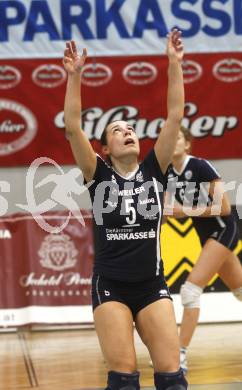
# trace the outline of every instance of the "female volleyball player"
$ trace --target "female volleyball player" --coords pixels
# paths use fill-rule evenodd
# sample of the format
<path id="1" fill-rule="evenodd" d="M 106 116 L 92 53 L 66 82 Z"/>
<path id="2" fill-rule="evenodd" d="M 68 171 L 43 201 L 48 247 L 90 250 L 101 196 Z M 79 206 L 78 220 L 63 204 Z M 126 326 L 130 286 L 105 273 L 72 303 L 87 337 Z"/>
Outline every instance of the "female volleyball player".
<path id="1" fill-rule="evenodd" d="M 181 346 L 180 357 L 181 366 L 185 373 L 187 369 L 186 351 L 190 342 L 199 318 L 200 304 L 200 297 L 205 287 L 213 276 L 218 273 L 220 277 L 233 293 L 236 298 L 242 301 L 242 267 L 238 258 L 233 252 L 238 243 L 238 230 L 236 220 L 232 214 L 229 200 L 223 189 L 221 178 L 218 173 L 208 161 L 189 155 L 191 144 L 191 136 L 188 129 L 181 127 L 173 157 L 172 166 L 169 170 L 168 183 L 168 194 L 175 195 L 176 202 L 173 211 L 173 215 L 177 218 L 189 215 L 193 217 L 193 223 L 201 242 L 202 248 L 200 255 L 190 274 L 185 282 L 182 286 L 180 291 L 182 303 L 184 307 L 183 316 L 180 331 L 180 344 Z"/>
<path id="2" fill-rule="evenodd" d="M 80 95 L 81 79 L 81 69 L 86 59 L 86 50 L 79 56 L 74 41 L 67 43 L 63 61 L 68 77 L 64 109 L 66 131 L 76 161 L 83 173 L 86 182 L 94 181 L 89 189 L 93 205 L 96 234 L 96 248 L 94 270 L 92 285 L 92 295 L 95 325 L 104 358 L 108 366 L 108 389 L 115 390 L 121 389 L 132 390 L 139 389 L 139 375 L 137 371 L 133 332 L 133 320 L 141 338 L 148 348 L 155 370 L 154 377 L 156 388 L 160 390 L 187 390 L 187 383 L 180 368 L 179 357 L 179 342 L 172 302 L 164 278 L 162 261 L 160 257 L 160 230 L 163 202 L 163 187 L 166 181 L 166 172 L 174 151 L 184 108 L 184 90 L 181 63 L 183 56 L 183 49 L 180 31 L 174 30 L 167 37 L 168 74 L 167 121 L 154 147 L 141 164 L 138 163 L 139 151 L 139 143 L 134 128 L 124 120 L 117 120 L 108 124 L 102 135 L 103 152 L 112 164 L 106 162 L 96 154 L 81 128 L 81 99 Z"/>

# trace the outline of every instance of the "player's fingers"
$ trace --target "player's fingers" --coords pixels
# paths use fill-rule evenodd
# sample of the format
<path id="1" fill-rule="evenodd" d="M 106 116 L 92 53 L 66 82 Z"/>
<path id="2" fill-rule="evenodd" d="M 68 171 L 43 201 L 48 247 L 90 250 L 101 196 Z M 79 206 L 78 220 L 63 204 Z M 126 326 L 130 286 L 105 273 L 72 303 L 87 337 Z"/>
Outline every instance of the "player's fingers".
<path id="1" fill-rule="evenodd" d="M 76 44 L 74 40 L 72 40 L 71 43 L 71 47 L 73 55 L 76 56 L 77 54 L 77 49 Z"/>
<path id="2" fill-rule="evenodd" d="M 66 64 L 71 62 L 71 61 L 70 57 L 64 56 L 63 59 L 63 63 Z"/>
<path id="3" fill-rule="evenodd" d="M 180 31 L 176 29 L 172 31 L 172 41 L 175 45 L 176 44 L 181 41 L 181 31 Z"/>
<path id="4" fill-rule="evenodd" d="M 82 57 L 85 59 L 87 56 L 87 49 L 85 48 L 83 48 Z"/>
<path id="5" fill-rule="evenodd" d="M 70 57 L 70 53 L 71 54 L 69 49 L 65 49 L 64 52 L 64 56 L 66 57 Z"/>
<path id="6" fill-rule="evenodd" d="M 176 51 L 183 51 L 184 47 L 182 43 L 181 45 L 180 45 L 176 47 Z"/>

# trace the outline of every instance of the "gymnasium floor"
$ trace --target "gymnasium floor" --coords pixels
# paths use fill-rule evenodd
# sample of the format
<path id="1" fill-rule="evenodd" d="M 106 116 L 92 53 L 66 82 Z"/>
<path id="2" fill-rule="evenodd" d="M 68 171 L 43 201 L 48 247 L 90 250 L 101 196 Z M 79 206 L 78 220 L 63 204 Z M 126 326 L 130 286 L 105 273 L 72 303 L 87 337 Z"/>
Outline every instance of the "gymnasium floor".
<path id="1" fill-rule="evenodd" d="M 96 334 L 93 328 L 84 329 L 79 327 L 75 329 L 34 329 L 21 328 L 18 332 L 0 333 L 0 390 L 25 390 L 34 388 L 42 390 L 65 390 L 104 389 L 106 381 L 106 368 L 100 351 Z M 188 376 L 191 390 L 242 390 L 242 323 L 228 323 L 226 324 L 200 325 L 196 330 L 188 356 L 190 370 Z M 153 387 L 153 371 L 149 364 L 149 356 L 137 333 L 135 333 L 135 340 L 138 364 L 138 368 L 141 373 L 141 386 L 147 390 Z"/>

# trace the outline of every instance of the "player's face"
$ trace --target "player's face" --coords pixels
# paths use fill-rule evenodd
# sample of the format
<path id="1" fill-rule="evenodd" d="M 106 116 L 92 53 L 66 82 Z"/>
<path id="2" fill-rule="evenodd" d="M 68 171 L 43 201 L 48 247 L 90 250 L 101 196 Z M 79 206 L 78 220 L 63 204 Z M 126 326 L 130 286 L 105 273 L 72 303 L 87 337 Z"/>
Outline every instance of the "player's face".
<path id="1" fill-rule="evenodd" d="M 136 134 L 134 128 L 125 121 L 115 121 L 108 126 L 107 131 L 107 146 L 104 147 L 104 152 L 116 158 L 119 158 L 127 156 L 133 156 L 138 157 L 140 150 L 139 146 L 139 142 Z"/>
<path id="2" fill-rule="evenodd" d="M 176 157 L 182 156 L 188 152 L 190 145 L 191 144 L 187 141 L 186 140 L 182 132 L 180 131 L 178 135 L 177 141 L 175 149 L 173 156 Z"/>

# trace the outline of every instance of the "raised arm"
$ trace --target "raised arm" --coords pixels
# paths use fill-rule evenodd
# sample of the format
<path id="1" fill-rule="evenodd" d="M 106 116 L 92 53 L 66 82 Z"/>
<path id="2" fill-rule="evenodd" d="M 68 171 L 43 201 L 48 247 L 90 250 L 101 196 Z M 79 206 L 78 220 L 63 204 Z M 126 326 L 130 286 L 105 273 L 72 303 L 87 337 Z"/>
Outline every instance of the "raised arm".
<path id="1" fill-rule="evenodd" d="M 168 80 L 167 103 L 167 118 L 157 140 L 154 148 L 156 156 L 162 171 L 164 174 L 166 172 L 167 168 L 171 161 L 175 147 L 180 126 L 184 113 L 184 92 L 183 75 L 181 63 L 183 58 L 183 47 L 181 39 L 181 32 L 177 30 L 173 30 L 168 36 L 167 43 L 167 53 L 169 62 L 168 69 Z"/>
<path id="2" fill-rule="evenodd" d="M 86 49 L 83 49 L 82 56 L 77 53 L 76 45 L 74 41 L 66 42 L 66 48 L 64 53 L 63 64 L 68 75 L 64 107 L 64 116 L 67 138 L 69 139 L 72 151 L 75 158 L 76 162 L 82 171 L 85 179 L 88 181 L 92 180 L 96 167 L 96 155 L 86 135 L 81 127 L 81 70 L 83 65 L 84 65 L 87 54 Z"/>

